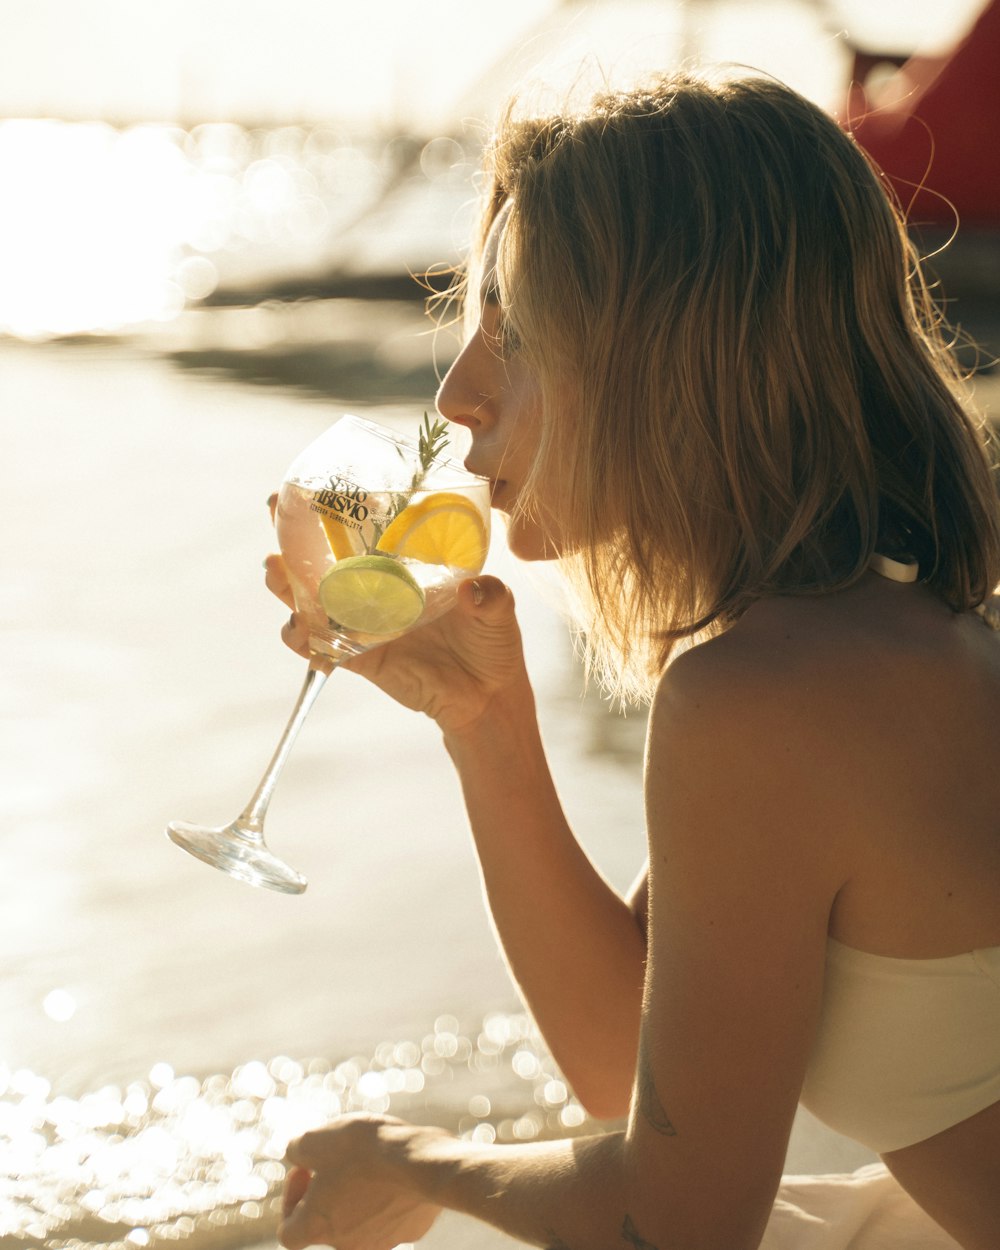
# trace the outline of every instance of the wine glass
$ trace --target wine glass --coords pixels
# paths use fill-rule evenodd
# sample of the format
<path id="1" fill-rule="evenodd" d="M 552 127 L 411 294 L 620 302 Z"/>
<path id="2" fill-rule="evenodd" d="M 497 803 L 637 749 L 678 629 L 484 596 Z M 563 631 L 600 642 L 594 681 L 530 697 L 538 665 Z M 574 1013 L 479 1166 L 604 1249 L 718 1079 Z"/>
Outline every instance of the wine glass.
<path id="1" fill-rule="evenodd" d="M 479 572 L 486 558 L 489 532 L 489 483 L 442 453 L 447 442 L 445 422 L 430 422 L 426 414 L 417 437 L 408 437 L 358 416 L 344 415 L 295 459 L 280 486 L 275 524 L 298 615 L 308 624 L 311 659 L 300 695 L 263 777 L 242 813 L 229 825 L 214 828 L 175 820 L 165 829 L 170 839 L 194 856 L 244 882 L 286 893 L 302 893 L 307 880 L 269 850 L 264 842 L 264 820 L 273 790 L 298 732 L 330 672 L 340 663 L 435 619 L 454 604 L 458 582 Z"/>

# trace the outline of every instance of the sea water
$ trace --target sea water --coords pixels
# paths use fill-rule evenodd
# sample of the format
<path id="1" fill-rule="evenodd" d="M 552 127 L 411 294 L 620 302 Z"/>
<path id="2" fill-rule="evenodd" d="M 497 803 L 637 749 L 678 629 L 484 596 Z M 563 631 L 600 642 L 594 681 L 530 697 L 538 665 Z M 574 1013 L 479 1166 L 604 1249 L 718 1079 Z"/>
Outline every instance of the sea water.
<path id="1" fill-rule="evenodd" d="M 262 556 L 277 547 L 266 502 L 293 456 L 349 406 L 190 374 L 126 345 L 0 345 L 0 391 L 6 423 L 5 566 L 0 585 L 5 663 L 0 899 L 0 1247 L 244 1247 L 271 1236 L 285 1139 L 343 1109 L 384 1109 L 499 1141 L 581 1130 L 581 1111 L 525 1018 L 490 931 L 458 784 L 434 726 L 349 673 L 335 673 L 298 741 L 269 813 L 268 842 L 309 876 L 309 891 L 296 899 L 246 887 L 180 853 L 161 833 L 172 816 L 227 821 L 246 800 L 292 706 L 304 663 L 278 640 L 288 610 L 263 589 Z M 569 633 L 521 566 L 505 555 L 500 531 L 486 566 L 513 585 L 554 771 L 576 831 L 613 884 L 625 889 L 645 856 L 638 755 L 642 723 L 608 715 L 582 691 Z M 429 402 L 365 411 L 408 432 Z"/>
<path id="2" fill-rule="evenodd" d="M 0 1247 L 114 1250 L 182 1245 L 197 1250 L 249 1245 L 273 1233 L 279 1215 L 284 1153 L 290 1139 L 346 1112 L 389 1113 L 444 1127 L 476 1143 L 520 1142 L 595 1130 L 555 1068 L 527 1015 L 492 1013 L 472 1035 L 462 1032 L 455 1016 L 439 1016 L 425 1036 L 383 1042 L 364 1055 L 299 1059 L 283 1055 L 241 1063 L 233 1072 L 196 1076 L 176 1073 L 166 1061 L 155 1064 L 145 1079 L 100 1086 L 75 1098 L 54 1094 L 46 1077 L 0 1065 L 0 1126 L 5 1178 L 0 1184 Z"/>

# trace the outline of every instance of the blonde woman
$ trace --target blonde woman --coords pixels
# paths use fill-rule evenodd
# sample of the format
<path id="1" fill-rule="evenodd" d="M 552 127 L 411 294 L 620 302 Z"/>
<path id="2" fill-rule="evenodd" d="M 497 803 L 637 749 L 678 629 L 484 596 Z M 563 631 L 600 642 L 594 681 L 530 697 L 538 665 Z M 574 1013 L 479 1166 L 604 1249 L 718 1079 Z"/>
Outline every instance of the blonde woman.
<path id="1" fill-rule="evenodd" d="M 437 396 L 441 414 L 472 432 L 468 467 L 492 479 L 494 507 L 509 517 L 509 549 L 525 560 L 561 559 L 579 594 L 593 667 L 614 691 L 651 700 L 645 781 L 649 859 L 630 898 L 612 892 L 570 834 L 544 758 L 510 592 L 493 577 L 465 584 L 452 614 L 350 664 L 402 703 L 435 718 L 461 779 L 490 907 L 511 972 L 576 1094 L 596 1118 L 628 1118 L 624 1130 L 566 1141 L 486 1147 L 386 1117 L 348 1117 L 291 1144 L 282 1245 L 378 1250 L 423 1236 L 442 1206 L 471 1214 L 532 1245 L 573 1250 L 747 1250 L 762 1245 L 838 1245 L 834 1212 L 822 1241 L 786 1240 L 778 1185 L 797 1103 L 880 1154 L 924 1223 L 898 1244 L 997 1250 L 1000 1227 L 1000 655 L 989 594 L 1000 580 L 1000 512 L 982 435 L 962 407 L 899 219 L 860 151 L 821 111 L 770 79 L 713 84 L 683 76 L 596 99 L 586 111 L 525 119 L 509 111 L 489 149 L 482 229 L 466 288 L 469 336 Z M 268 585 L 289 602 L 281 560 L 270 558 Z M 305 635 L 293 616 L 283 637 L 302 650 Z"/>

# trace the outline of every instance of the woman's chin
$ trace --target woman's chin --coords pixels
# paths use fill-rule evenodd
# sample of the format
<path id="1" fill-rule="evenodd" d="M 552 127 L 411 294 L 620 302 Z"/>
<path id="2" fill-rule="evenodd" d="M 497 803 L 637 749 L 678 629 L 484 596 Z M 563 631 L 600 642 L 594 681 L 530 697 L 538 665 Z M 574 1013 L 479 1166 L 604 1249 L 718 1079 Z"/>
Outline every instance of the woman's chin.
<path id="1" fill-rule="evenodd" d="M 527 562 L 549 561 L 559 558 L 563 553 L 561 546 L 553 533 L 522 517 L 506 518 L 506 540 L 508 549 L 517 559 Z"/>

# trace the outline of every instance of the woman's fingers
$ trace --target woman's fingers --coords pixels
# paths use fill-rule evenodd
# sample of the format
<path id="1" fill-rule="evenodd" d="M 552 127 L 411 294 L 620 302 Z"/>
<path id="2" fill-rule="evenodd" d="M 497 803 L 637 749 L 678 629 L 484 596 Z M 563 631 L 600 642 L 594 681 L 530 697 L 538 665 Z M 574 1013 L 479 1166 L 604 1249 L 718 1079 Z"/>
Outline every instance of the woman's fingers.
<path id="1" fill-rule="evenodd" d="M 309 632 L 304 622 L 294 610 L 294 598 L 281 555 L 273 554 L 266 557 L 264 562 L 266 587 L 288 607 L 293 609 L 291 615 L 282 628 L 281 636 L 286 645 L 298 654 L 313 661 L 313 666 L 327 672 L 332 671 L 332 665 L 312 654 L 309 648 Z"/>
<path id="2" fill-rule="evenodd" d="M 297 614 L 293 612 L 289 619 L 282 628 L 281 633 L 282 640 L 289 648 L 306 658 L 311 658 L 308 645 L 309 635 L 306 625 Z"/>
<path id="3" fill-rule="evenodd" d="M 265 575 L 265 583 L 268 589 L 290 608 L 294 608 L 293 596 L 283 559 L 279 554 L 269 554 L 264 561 Z"/>
<path id="4" fill-rule="evenodd" d="M 264 559 L 265 583 L 268 589 L 288 607 L 293 609 L 292 614 L 281 630 L 282 639 L 292 650 L 306 658 L 311 658 L 308 646 L 308 631 L 304 624 L 294 611 L 294 598 L 283 559 L 279 554 L 270 554 Z M 272 501 L 276 500 L 277 496 L 272 496 Z"/>
<path id="5" fill-rule="evenodd" d="M 311 1174 L 309 1170 L 300 1166 L 293 1166 L 287 1173 L 284 1186 L 282 1205 L 282 1218 L 287 1219 L 305 1195 L 311 1180 Z"/>

